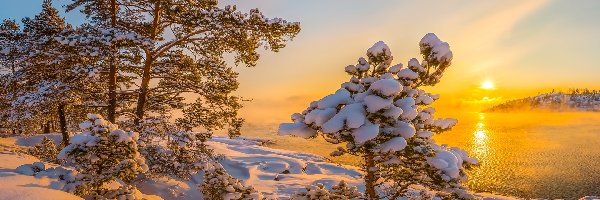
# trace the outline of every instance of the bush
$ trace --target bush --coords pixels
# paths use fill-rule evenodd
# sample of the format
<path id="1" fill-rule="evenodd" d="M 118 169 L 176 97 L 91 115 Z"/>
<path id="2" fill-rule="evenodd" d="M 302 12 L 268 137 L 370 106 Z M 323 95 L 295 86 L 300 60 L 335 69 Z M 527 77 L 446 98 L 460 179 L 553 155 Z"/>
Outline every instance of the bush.
<path id="1" fill-rule="evenodd" d="M 340 181 L 338 185 L 333 186 L 331 190 L 326 189 L 323 184 L 313 185 L 306 187 L 306 191 L 300 192 L 295 194 L 290 198 L 293 200 L 346 200 L 360 197 L 363 195 L 358 191 L 356 187 L 349 187 L 344 181 Z"/>
<path id="2" fill-rule="evenodd" d="M 248 186 L 244 186 L 239 180 L 227 174 L 225 170 L 220 166 L 216 165 L 210 168 L 209 168 L 204 171 L 204 179 L 203 184 L 199 186 L 199 190 L 203 193 L 204 199 L 213 199 L 236 200 L 249 200 L 264 199 L 261 194 L 252 187 Z"/>
<path id="3" fill-rule="evenodd" d="M 174 176 L 182 179 L 187 180 L 194 174 L 202 170 L 204 165 L 208 162 L 214 161 L 212 149 L 209 149 L 205 143 L 210 136 L 210 134 L 181 131 L 174 133 L 168 134 L 168 141 L 166 146 L 159 144 L 151 144 L 144 147 L 141 152 L 145 157 L 149 167 L 148 175 L 152 177 L 169 176 Z"/>
<path id="4" fill-rule="evenodd" d="M 102 187 L 106 184 L 119 179 L 129 184 L 138 174 L 148 171 L 148 168 L 143 157 L 141 157 L 137 146 L 138 134 L 134 132 L 128 132 L 121 130 L 115 125 L 103 119 L 100 115 L 88 114 L 88 119 L 78 126 L 82 129 L 82 133 L 76 135 L 71 138 L 71 144 L 62 149 L 58 157 L 64 160 L 66 165 L 73 166 L 76 170 L 80 172 L 80 180 L 83 183 L 76 188 L 75 194 L 82 196 L 96 195 L 106 193 L 107 189 Z"/>
<path id="5" fill-rule="evenodd" d="M 58 163 L 57 157 L 59 152 L 58 153 L 58 149 L 53 141 L 44 136 L 41 142 L 28 150 L 28 153 L 38 158 L 43 161 L 47 162 Z"/>
<path id="6" fill-rule="evenodd" d="M 103 199 L 134 200 L 140 200 L 142 199 L 138 193 L 139 193 L 135 187 L 131 185 L 123 185 L 116 189 L 110 190 L 105 190 L 100 193 L 93 196 L 88 197 L 88 199 L 100 199 L 105 200 Z"/>

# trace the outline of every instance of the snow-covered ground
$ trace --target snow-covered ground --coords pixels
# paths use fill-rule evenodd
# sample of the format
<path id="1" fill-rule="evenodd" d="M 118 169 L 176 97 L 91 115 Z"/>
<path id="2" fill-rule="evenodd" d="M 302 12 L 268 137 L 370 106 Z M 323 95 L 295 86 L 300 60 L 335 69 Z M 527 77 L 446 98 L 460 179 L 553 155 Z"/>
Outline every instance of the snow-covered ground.
<path id="1" fill-rule="evenodd" d="M 237 139 L 233 140 L 222 136 L 215 136 L 207 143 L 217 151 L 225 156 L 220 162 L 231 175 L 263 192 L 266 197 L 278 199 L 288 197 L 292 194 L 303 189 L 307 185 L 319 183 L 330 185 L 343 180 L 352 185 L 360 185 L 360 173 L 356 167 L 339 165 L 327 162 L 325 158 L 316 155 L 283 150 L 273 149 L 261 146 L 262 141 L 254 139 Z M 47 177 L 38 178 L 17 173 L 15 169 L 21 165 L 40 161 L 36 158 L 22 153 L 13 153 L 17 148 L 35 145 L 40 142 L 43 136 L 39 135 L 34 137 L 22 138 L 13 137 L 7 138 L 0 138 L 0 183 L 1 199 L 79 199 L 79 197 L 57 190 L 52 190 L 51 183 L 57 181 Z M 166 178 L 150 180 L 138 184 L 138 189 L 145 194 L 156 195 L 166 199 L 198 199 L 202 197 L 197 189 L 197 185 L 202 182 L 203 173 L 199 173 L 188 181 Z M 61 136 L 55 135 L 47 135 L 51 139 L 59 141 Z"/>
<path id="2" fill-rule="evenodd" d="M 15 147 L 12 146 L 16 140 L 15 138 L 0 138 L 0 200 L 38 199 L 63 199 L 67 200 L 72 199 L 82 199 L 77 196 L 58 190 L 52 189 L 51 184 L 55 180 L 45 177 L 38 178 L 17 173 L 15 169 L 19 166 L 25 164 L 29 164 L 40 161 L 37 158 L 22 154 L 13 152 Z"/>
<path id="3" fill-rule="evenodd" d="M 323 157 L 311 154 L 269 148 L 259 145 L 263 142 L 255 139 L 231 139 L 221 136 L 215 136 L 208 143 L 217 151 L 225 156 L 220 162 L 230 174 L 264 193 L 267 198 L 285 199 L 295 192 L 303 190 L 307 185 L 319 183 L 329 186 L 342 180 L 361 189 L 361 174 L 356 167 L 329 163 Z M 9 199 L 81 199 L 77 196 L 61 191 L 52 189 L 52 182 L 57 181 L 47 177 L 40 177 L 28 176 L 17 173 L 15 168 L 23 164 L 29 164 L 39 161 L 37 158 L 19 153 L 15 153 L 15 148 L 34 145 L 40 141 L 43 136 L 39 135 L 27 138 L 0 138 L 0 200 Z M 197 185 L 202 182 L 203 173 L 199 173 L 188 181 L 166 178 L 148 180 L 137 184 L 138 189 L 150 199 L 193 199 L 202 199 L 202 195 L 197 191 Z M 514 199 L 512 198 L 485 194 L 477 195 L 485 199 Z M 50 135 L 51 139 L 58 141 L 61 137 L 57 135 Z"/>
<path id="4" fill-rule="evenodd" d="M 220 162 L 231 175 L 241 180 L 246 184 L 254 187 L 263 193 L 267 198 L 284 199 L 294 193 L 303 190 L 306 185 L 322 183 L 328 186 L 343 180 L 352 185 L 360 185 L 360 173 L 356 167 L 328 163 L 325 158 L 316 155 L 276 149 L 260 146 L 261 141 L 246 139 L 237 139 L 233 140 L 222 136 L 215 136 L 208 143 L 217 152 L 225 156 Z M 167 199 L 197 199 L 201 196 L 195 186 L 202 182 L 202 176 L 201 172 L 185 183 L 179 180 L 163 178 L 138 184 L 138 189 L 146 194 L 154 194 Z"/>

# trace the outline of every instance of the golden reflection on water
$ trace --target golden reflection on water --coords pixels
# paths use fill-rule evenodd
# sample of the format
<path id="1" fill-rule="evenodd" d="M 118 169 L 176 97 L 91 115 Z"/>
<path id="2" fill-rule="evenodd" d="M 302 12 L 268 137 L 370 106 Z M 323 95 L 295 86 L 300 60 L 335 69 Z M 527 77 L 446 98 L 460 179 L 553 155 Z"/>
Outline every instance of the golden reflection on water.
<path id="1" fill-rule="evenodd" d="M 476 128 L 473 135 L 473 139 L 472 140 L 474 144 L 474 149 L 473 147 L 474 153 L 476 158 L 483 159 L 488 156 L 489 148 L 487 144 L 487 131 L 485 125 L 485 113 L 479 113 L 479 119 L 477 123 Z"/>
<path id="2" fill-rule="evenodd" d="M 588 195 L 600 195 L 600 135 L 600 113 L 450 113 L 446 116 L 459 118 L 459 124 L 450 131 L 434 136 L 435 140 L 439 143 L 462 148 L 469 152 L 470 156 L 479 159 L 480 165 L 468 171 L 469 180 L 466 184 L 470 189 L 479 192 L 485 192 L 529 198 L 554 198 L 575 199 Z"/>

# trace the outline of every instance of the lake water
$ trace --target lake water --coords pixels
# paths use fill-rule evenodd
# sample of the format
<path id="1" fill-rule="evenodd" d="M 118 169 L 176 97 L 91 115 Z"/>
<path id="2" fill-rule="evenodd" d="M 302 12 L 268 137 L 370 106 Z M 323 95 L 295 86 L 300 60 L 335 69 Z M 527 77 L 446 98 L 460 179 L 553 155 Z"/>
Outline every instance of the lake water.
<path id="1" fill-rule="evenodd" d="M 527 198 L 555 198 L 574 199 L 588 195 L 600 195 L 600 113 L 463 113 L 457 112 L 437 114 L 436 117 L 451 117 L 459 119 L 459 124 L 450 131 L 441 134 L 434 137 L 438 143 L 461 147 L 469 152 L 471 156 L 479 159 L 482 164 L 468 172 L 469 180 L 466 184 L 471 190 Z M 336 147 L 320 139 L 305 140 L 300 138 L 275 136 L 276 124 L 263 126 L 252 126 L 245 128 L 245 135 L 273 138 L 276 143 L 269 146 L 276 148 L 307 152 L 326 156 Z M 333 162 L 348 164 L 356 164 L 359 159 L 349 156 L 331 158 Z"/>

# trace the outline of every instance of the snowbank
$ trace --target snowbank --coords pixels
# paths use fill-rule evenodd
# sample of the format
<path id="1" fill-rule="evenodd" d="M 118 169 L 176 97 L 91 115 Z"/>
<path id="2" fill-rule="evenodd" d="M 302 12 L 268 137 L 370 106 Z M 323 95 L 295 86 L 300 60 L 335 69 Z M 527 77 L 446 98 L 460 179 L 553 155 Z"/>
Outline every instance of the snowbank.
<path id="1" fill-rule="evenodd" d="M 243 181 L 244 185 L 250 185 L 262 192 L 267 198 L 284 199 L 299 191 L 303 190 L 307 185 L 320 183 L 330 186 L 342 180 L 353 186 L 360 185 L 361 181 L 359 177 L 361 174 L 356 167 L 339 165 L 327 162 L 327 159 L 316 155 L 291 151 L 274 149 L 259 145 L 263 142 L 250 139 L 231 139 L 221 136 L 214 136 L 208 143 L 215 151 L 225 156 L 220 162 L 231 175 Z M 196 190 L 196 185 L 202 182 L 202 173 L 193 177 L 190 181 L 184 182 L 178 180 L 166 178 L 157 179 L 138 185 L 138 189 L 146 194 L 153 194 L 166 199 L 201 199 L 201 194 Z"/>
<path id="2" fill-rule="evenodd" d="M 69 193 L 58 190 L 52 189 L 51 184 L 57 180 L 45 177 L 38 178 L 17 173 L 16 168 L 21 165 L 34 163 L 39 161 L 37 158 L 25 155 L 20 155 L 10 152 L 4 151 L 0 153 L 0 200 L 41 199 L 59 199 L 64 200 L 77 199 L 81 199 L 81 198 Z"/>

